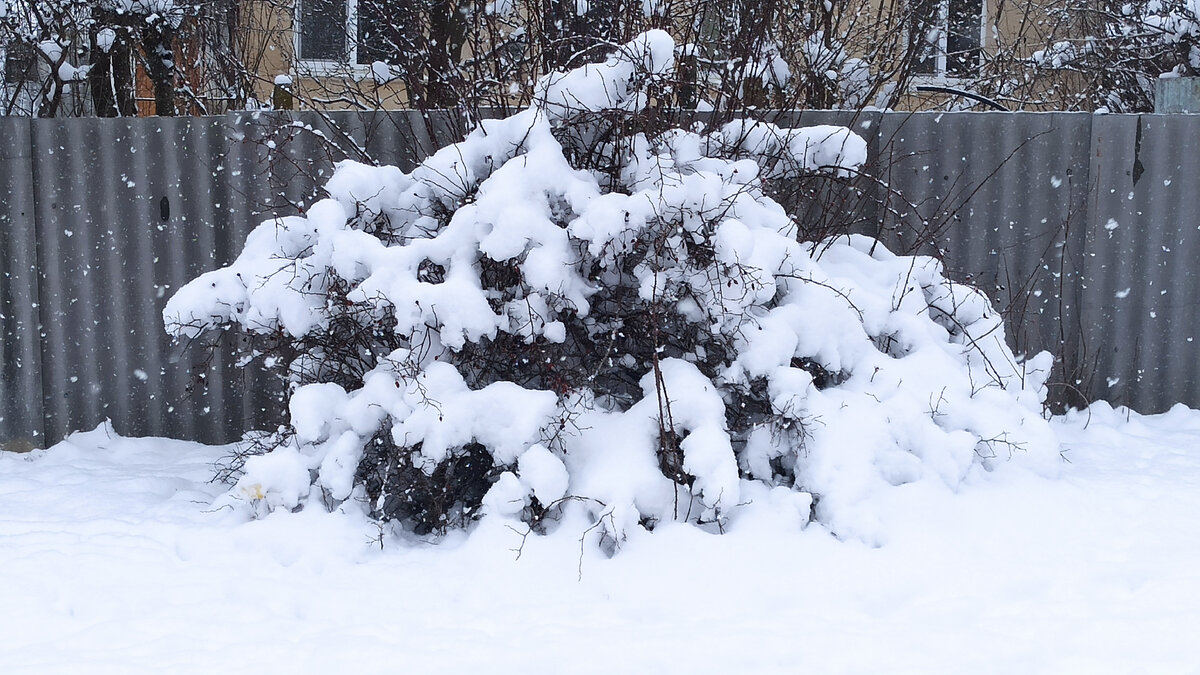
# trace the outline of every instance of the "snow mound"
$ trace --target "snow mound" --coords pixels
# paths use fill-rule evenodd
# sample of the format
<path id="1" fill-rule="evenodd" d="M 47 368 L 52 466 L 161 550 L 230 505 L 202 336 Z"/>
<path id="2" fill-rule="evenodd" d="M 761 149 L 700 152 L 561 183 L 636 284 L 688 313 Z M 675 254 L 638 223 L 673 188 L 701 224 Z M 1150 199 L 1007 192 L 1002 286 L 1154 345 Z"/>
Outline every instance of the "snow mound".
<path id="1" fill-rule="evenodd" d="M 879 532 L 875 496 L 905 483 L 930 481 L 956 488 L 978 470 L 990 470 L 1011 458 L 1052 473 L 1059 459 L 1057 439 L 1040 413 L 1051 356 L 1020 360 L 1007 347 L 1001 319 L 980 291 L 949 281 L 935 259 L 894 255 L 874 240 L 850 235 L 809 243 L 785 210 L 767 194 L 766 184 L 816 170 L 847 176 L 866 160 L 866 143 L 846 128 L 787 129 L 741 120 L 713 130 L 635 131 L 673 68 L 674 42 L 653 30 L 617 50 L 607 61 L 543 79 L 537 104 L 506 119 L 485 121 L 463 141 L 439 150 L 411 172 L 342 161 L 326 187 L 330 195 L 302 216 L 267 221 L 252 232 L 234 264 L 203 275 L 178 291 L 163 311 L 168 331 L 180 337 L 230 327 L 249 334 L 257 350 L 284 365 L 293 383 L 290 430 L 269 437 L 268 454 L 250 459 L 230 498 L 258 511 L 364 499 L 374 514 L 424 534 L 466 524 L 485 514 L 522 520 L 541 531 L 572 509 L 587 514 L 602 545 L 615 549 L 633 529 L 681 519 L 721 532 L 765 486 L 794 492 L 796 499 L 770 498 L 803 524 L 814 517 L 840 534 L 872 540 Z"/>

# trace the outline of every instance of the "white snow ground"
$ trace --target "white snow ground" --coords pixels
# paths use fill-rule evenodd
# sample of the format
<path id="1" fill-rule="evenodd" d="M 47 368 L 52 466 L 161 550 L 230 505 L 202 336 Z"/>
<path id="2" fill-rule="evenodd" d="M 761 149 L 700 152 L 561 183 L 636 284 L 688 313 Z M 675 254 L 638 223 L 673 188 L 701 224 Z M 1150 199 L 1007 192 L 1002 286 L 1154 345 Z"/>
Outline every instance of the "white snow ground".
<path id="1" fill-rule="evenodd" d="M 897 488 L 876 504 L 886 536 L 878 547 L 837 539 L 818 526 L 801 531 L 760 504 L 722 537 L 682 524 L 635 537 L 611 560 L 577 543 L 585 523 L 565 523 L 555 535 L 527 540 L 519 561 L 511 550 L 521 539 L 497 520 L 485 521 L 472 536 L 434 545 L 388 540 L 381 551 L 374 526 L 357 514 L 277 513 L 253 523 L 209 505 L 224 488 L 207 482 L 223 449 L 160 439 L 122 439 L 99 429 L 30 455 L 0 454 L 0 673 L 211 673 L 215 672 L 694 673 L 1200 673 L 1200 412 L 1179 407 L 1164 415 L 1143 417 L 1099 406 L 1054 423 L 1067 446 L 1064 473 L 1054 481 L 1009 468 L 978 478 L 955 495 L 928 482 Z"/>

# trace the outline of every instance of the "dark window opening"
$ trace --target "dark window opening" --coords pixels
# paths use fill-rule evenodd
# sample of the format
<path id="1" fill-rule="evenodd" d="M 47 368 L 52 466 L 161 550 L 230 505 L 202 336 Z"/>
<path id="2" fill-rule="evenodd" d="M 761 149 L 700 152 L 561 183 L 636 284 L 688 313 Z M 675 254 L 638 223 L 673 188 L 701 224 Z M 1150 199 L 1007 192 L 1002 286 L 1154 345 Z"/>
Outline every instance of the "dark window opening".
<path id="1" fill-rule="evenodd" d="M 912 27 L 910 31 L 910 42 L 913 46 L 911 67 L 912 73 L 924 75 L 937 75 L 940 46 L 940 0 L 913 0 L 910 6 L 912 15 Z"/>
<path id="2" fill-rule="evenodd" d="M 345 61 L 348 55 L 346 38 L 347 10 L 346 0 L 302 0 L 300 4 L 300 30 L 299 59 L 306 60 Z"/>
<path id="3" fill-rule="evenodd" d="M 918 75 L 960 77 L 970 77 L 976 74 L 981 64 L 982 48 L 983 0 L 912 0 L 910 7 L 912 12 L 910 39 L 912 59 L 910 65 L 912 73 Z"/>
<path id="4" fill-rule="evenodd" d="M 21 42 L 14 42 L 7 45 L 4 64 L 4 74 L 5 82 L 10 84 L 37 79 L 37 62 L 33 45 Z"/>
<path id="5" fill-rule="evenodd" d="M 949 75 L 962 77 L 974 75 L 979 67 L 981 52 L 982 1 L 978 0 L 948 0 L 948 26 L 946 42 L 946 71 Z"/>
<path id="6" fill-rule="evenodd" d="M 377 62 L 382 62 L 392 65 L 397 65 L 397 57 L 402 43 L 408 42 L 410 38 L 404 34 L 406 27 L 415 24 L 408 11 L 408 3 L 391 0 L 359 0 L 357 11 L 357 42 L 356 59 L 359 64 L 371 64 Z"/>
<path id="7" fill-rule="evenodd" d="M 349 63 L 353 57 L 354 63 L 366 65 L 379 61 L 398 66 L 398 57 L 406 45 L 411 48 L 413 40 L 412 27 L 419 23 L 414 20 L 412 3 L 398 0 L 359 0 L 355 3 L 353 17 L 350 12 L 350 3 L 346 0 L 300 0 L 300 21 L 299 60 Z M 352 27 L 353 33 L 347 36 L 347 25 Z"/>

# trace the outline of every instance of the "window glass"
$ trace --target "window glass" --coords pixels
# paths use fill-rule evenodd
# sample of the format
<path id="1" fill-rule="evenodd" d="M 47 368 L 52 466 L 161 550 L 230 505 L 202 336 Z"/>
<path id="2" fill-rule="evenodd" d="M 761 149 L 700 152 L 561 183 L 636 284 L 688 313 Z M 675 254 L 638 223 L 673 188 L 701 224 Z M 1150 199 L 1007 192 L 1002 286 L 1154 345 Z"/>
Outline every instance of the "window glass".
<path id="1" fill-rule="evenodd" d="M 978 68 L 981 52 L 982 0 L 949 0 L 948 9 L 948 25 L 946 51 L 946 73 L 953 76 L 969 76 L 974 74 Z"/>
<path id="2" fill-rule="evenodd" d="M 391 48 L 391 40 L 388 33 L 391 22 L 387 12 L 386 3 L 381 0 L 359 0 L 357 11 L 357 29 L 358 41 L 356 54 L 358 64 L 371 64 L 377 61 L 391 63 L 395 60 L 391 56 L 395 50 Z"/>
<path id="3" fill-rule="evenodd" d="M 910 36 L 913 45 L 911 66 L 913 74 L 958 77 L 970 77 L 977 73 L 981 61 L 983 9 L 984 0 L 912 0 L 912 26 Z"/>
<path id="4" fill-rule="evenodd" d="M 938 0 L 914 0 L 911 4 L 912 24 L 910 39 L 913 45 L 911 69 L 914 74 L 932 75 L 937 74 L 941 37 L 940 20 L 942 3 Z"/>
<path id="5" fill-rule="evenodd" d="M 347 0 L 300 0 L 300 26 L 301 32 L 299 56 L 301 60 L 316 60 L 345 61 L 348 53 L 345 37 L 345 29 L 347 22 Z"/>
<path id="6" fill-rule="evenodd" d="M 29 43 L 13 42 L 8 45 L 5 55 L 4 70 L 5 82 L 10 83 L 36 79 L 37 75 L 37 64 L 33 46 Z"/>

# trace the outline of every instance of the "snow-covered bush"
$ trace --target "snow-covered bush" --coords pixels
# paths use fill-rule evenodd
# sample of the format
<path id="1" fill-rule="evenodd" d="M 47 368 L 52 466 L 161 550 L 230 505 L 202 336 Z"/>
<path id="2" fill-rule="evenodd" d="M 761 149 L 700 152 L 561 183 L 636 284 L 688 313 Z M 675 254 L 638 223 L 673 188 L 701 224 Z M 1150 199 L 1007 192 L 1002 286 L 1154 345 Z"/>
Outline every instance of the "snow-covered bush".
<path id="1" fill-rule="evenodd" d="M 616 545 L 630 529 L 678 519 L 723 529 L 751 499 L 782 506 L 804 523 L 814 517 L 843 534 L 869 534 L 873 514 L 857 505 L 881 489 L 924 479 L 958 486 L 972 471 L 1016 454 L 1026 459 L 1057 460 L 1057 444 L 1039 412 L 1050 355 L 1020 362 L 1005 344 L 1001 320 L 981 293 L 948 281 L 936 259 L 895 256 L 874 240 L 848 234 L 807 243 L 788 213 L 764 192 L 765 183 L 815 171 L 845 174 L 865 161 L 866 143 L 842 127 L 783 128 L 742 120 L 709 131 L 673 127 L 656 107 L 673 67 L 675 44 L 665 32 L 652 31 L 625 45 L 605 61 L 541 80 L 537 104 L 509 118 L 482 122 L 465 140 L 441 149 L 411 172 L 344 161 L 306 216 L 267 221 L 253 232 L 235 263 L 190 282 L 170 300 L 163 314 L 170 333 L 190 337 L 217 328 L 238 329 L 292 380 L 289 428 L 259 439 L 271 451 L 249 458 L 230 496 L 260 510 L 364 500 L 373 514 L 422 534 L 465 525 L 480 516 L 520 518 L 539 530 L 570 508 L 587 512 L 604 541 Z"/>

